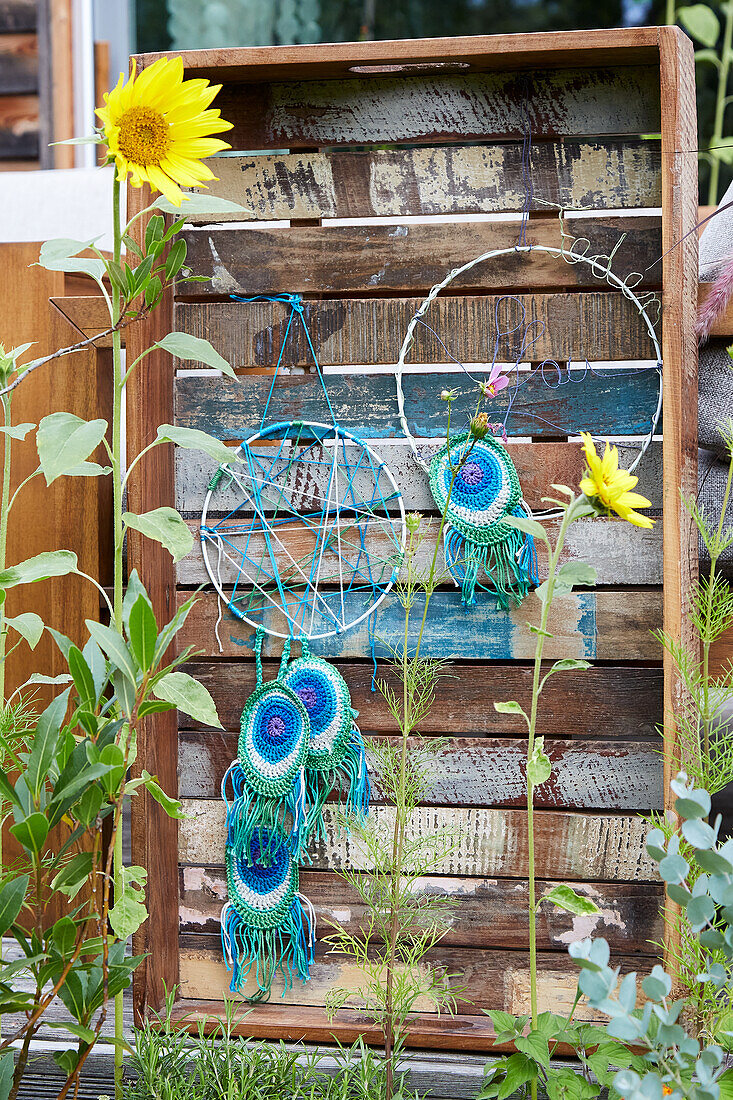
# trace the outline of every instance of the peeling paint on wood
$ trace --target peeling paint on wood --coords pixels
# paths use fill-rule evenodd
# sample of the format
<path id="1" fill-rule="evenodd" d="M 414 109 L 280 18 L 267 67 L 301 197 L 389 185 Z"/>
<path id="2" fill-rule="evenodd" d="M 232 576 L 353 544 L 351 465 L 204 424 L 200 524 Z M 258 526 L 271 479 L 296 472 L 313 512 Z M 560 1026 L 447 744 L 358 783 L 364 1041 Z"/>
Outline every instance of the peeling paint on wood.
<path id="1" fill-rule="evenodd" d="M 577 593 L 557 599 L 550 616 L 549 628 L 555 636 L 546 643 L 545 652 L 548 659 L 564 657 L 626 661 L 657 661 L 661 659 L 660 647 L 649 631 L 661 627 L 661 592 L 656 589 L 603 590 Z M 527 623 L 539 623 L 540 603 L 534 596 L 509 613 L 497 607 L 494 597 L 482 595 L 474 607 L 463 608 L 459 592 L 437 591 L 434 596 L 423 642 L 423 654 L 451 660 L 529 660 L 534 656 L 535 637 Z M 220 656 L 251 656 L 255 630 L 224 609 L 219 633 L 223 649 L 219 653 L 213 630 L 219 613 L 215 594 L 206 592 L 195 606 L 178 637 L 179 644 Z M 371 656 L 369 629 L 364 624 L 334 638 L 312 642 L 311 651 L 331 659 Z M 398 644 L 404 628 L 401 606 L 395 594 L 391 592 L 379 607 L 374 631 L 377 657 L 386 655 L 384 644 Z M 264 656 L 273 657 L 281 653 L 281 640 L 267 636 L 264 645 Z M 179 593 L 180 600 L 189 594 Z"/>
<path id="2" fill-rule="evenodd" d="M 639 372 L 601 369 L 586 374 L 581 384 L 548 388 L 537 371 L 528 376 L 519 388 L 505 425 L 509 436 L 552 436 L 576 434 L 583 429 L 599 435 L 645 435 L 649 430 L 658 399 L 658 378 L 655 370 Z M 181 375 L 176 380 L 176 424 L 201 429 L 224 440 L 239 441 L 258 430 L 272 380 L 262 376 L 248 377 L 244 387 L 222 377 Z M 328 376 L 329 398 L 338 424 L 359 437 L 367 439 L 402 436 L 393 375 L 339 374 Z M 404 374 L 405 412 L 411 432 L 415 437 L 446 439 L 446 405 L 438 399 L 441 390 L 454 387 L 458 392 L 453 408 L 453 430 L 459 430 L 474 413 L 477 402 L 475 385 L 460 381 L 456 373 Z M 270 410 L 272 421 L 331 421 L 317 376 L 311 375 L 280 375 L 275 382 Z M 490 417 L 502 420 L 515 387 L 509 386 L 487 408 Z"/>
<path id="3" fill-rule="evenodd" d="M 407 76 L 372 75 L 350 79 L 243 84 L 226 83 L 216 100 L 223 116 L 235 124 L 228 138 L 234 150 L 274 149 L 328 146 L 521 138 L 524 132 L 522 108 L 526 101 L 533 134 L 579 137 L 649 133 L 660 130 L 660 96 L 658 68 L 629 66 L 620 68 L 538 69 L 532 73 L 532 96 L 526 97 L 526 78 L 522 72 L 496 72 Z"/>
<path id="4" fill-rule="evenodd" d="M 659 745 L 658 727 L 662 713 L 662 675 L 660 667 L 624 665 L 595 665 L 581 675 L 554 676 L 544 685 L 541 731 L 548 739 L 598 739 L 608 741 L 652 741 L 655 748 Z M 493 664 L 489 666 L 466 661 L 451 667 L 450 676 L 441 678 L 436 687 L 434 704 L 419 726 L 423 735 L 465 731 L 473 737 L 526 737 L 526 728 L 520 716 L 494 712 L 493 700 L 509 699 L 526 700 L 531 690 L 532 668 L 521 664 Z M 238 730 L 244 702 L 255 686 L 255 667 L 252 652 L 244 649 L 236 654 L 237 660 L 196 660 L 186 665 L 191 675 L 202 682 L 213 695 L 224 730 Z M 363 728 L 376 733 L 398 733 L 396 723 L 379 691 L 372 691 L 372 662 L 336 661 L 350 689 L 352 705 L 360 712 Z M 207 729 L 198 765 L 206 769 L 214 759 L 232 758 L 223 731 Z M 198 618 L 199 649 L 208 646 L 205 657 L 217 654 L 207 617 Z M 379 662 L 379 676 L 396 690 L 399 682 L 387 662 Z M 264 661 L 264 681 L 275 679 L 279 668 L 275 661 Z M 188 730 L 205 728 L 184 715 L 180 724 Z M 183 794 L 199 797 L 201 791 L 183 790 Z M 197 616 L 202 604 L 197 604 L 190 615 Z"/>
<path id="5" fill-rule="evenodd" d="M 449 224 L 401 224 L 280 228 L 203 229 L 183 231 L 188 248 L 186 263 L 194 275 L 206 277 L 207 283 L 180 283 L 176 293 L 183 299 L 230 293 L 248 295 L 292 293 L 336 295 L 383 291 L 413 294 L 427 291 L 454 269 L 492 249 L 514 249 L 519 235 L 519 220 L 464 222 Z M 476 266 L 454 280 L 449 294 L 459 290 L 574 288 L 606 289 L 588 264 L 568 262 L 545 252 L 512 252 Z M 640 285 L 655 288 L 659 285 L 658 267 L 653 267 L 661 252 L 661 229 L 658 217 L 567 219 L 566 233 L 589 240 L 592 254 L 606 256 L 614 252 L 613 270 L 622 277 L 632 271 L 641 273 Z M 559 248 L 562 242 L 560 223 L 552 218 L 528 222 L 527 243 Z"/>
<path id="6" fill-rule="evenodd" d="M 550 779 L 535 791 L 537 807 L 600 810 L 648 811 L 662 808 L 662 758 L 659 746 L 651 742 L 557 741 L 546 737 L 544 746 L 554 766 Z M 526 741 L 485 737 L 447 736 L 447 744 L 424 768 L 432 783 L 422 803 L 432 806 L 521 806 L 525 804 Z M 237 752 L 237 734 L 215 734 L 207 732 L 181 734 L 179 745 L 179 794 L 183 797 L 216 798 L 220 792 L 223 776 Z M 378 777 L 372 765 L 372 802 L 385 802 Z M 368 746 L 371 740 L 368 711 L 359 721 Z M 418 748 L 418 742 L 410 741 L 411 747 Z M 488 691 L 486 705 L 492 707 Z"/>
<path id="7" fill-rule="evenodd" d="M 540 878 L 563 880 L 567 878 L 606 881 L 657 881 L 656 866 L 646 851 L 645 842 L 648 826 L 641 818 L 634 816 L 566 812 L 562 814 L 547 810 L 535 814 L 537 873 Z M 449 830 L 455 848 L 435 867 L 436 874 L 525 878 L 527 874 L 526 812 L 516 809 L 441 808 L 419 807 L 414 811 L 407 833 L 412 837 Z M 185 799 L 182 806 L 189 817 L 180 823 L 180 859 L 183 864 L 222 864 L 225 839 L 225 806 L 220 799 L 205 800 Z M 311 847 L 312 869 L 369 869 L 368 858 L 356 835 L 339 834 L 329 806 L 325 812 L 328 836 Z M 394 823 L 393 807 L 375 806 L 372 812 L 373 827 L 387 836 Z"/>
<path id="8" fill-rule="evenodd" d="M 191 222 L 330 218 L 426 216 L 446 214 L 480 214 L 522 211 L 526 199 L 522 173 L 522 144 L 509 142 L 482 146 L 447 146 L 418 149 L 319 152 L 210 158 L 205 162 L 219 179 L 210 183 L 210 192 L 246 207 L 249 213 L 192 217 Z M 534 186 L 529 209 L 546 212 L 548 202 L 569 210 L 590 210 L 657 207 L 661 205 L 661 155 L 654 141 L 610 141 L 539 143 L 531 145 L 529 168 Z"/>

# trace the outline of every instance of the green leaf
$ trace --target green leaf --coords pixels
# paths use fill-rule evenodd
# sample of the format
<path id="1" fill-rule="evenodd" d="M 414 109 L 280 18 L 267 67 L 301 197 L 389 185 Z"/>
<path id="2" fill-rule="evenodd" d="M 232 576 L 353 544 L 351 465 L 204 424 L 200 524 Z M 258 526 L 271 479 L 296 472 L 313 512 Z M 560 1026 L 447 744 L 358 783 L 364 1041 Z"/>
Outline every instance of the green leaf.
<path id="1" fill-rule="evenodd" d="M 76 943 L 77 929 L 73 920 L 67 916 L 63 916 L 54 924 L 51 932 L 54 945 L 61 956 L 66 956 L 72 953 Z"/>
<path id="2" fill-rule="evenodd" d="M 210 434 L 197 429 L 178 427 L 167 424 L 158 427 L 157 436 L 162 441 L 171 442 L 184 449 L 198 450 L 210 456 L 221 465 L 232 465 L 240 461 L 236 450 L 228 447 L 220 440 Z"/>
<path id="3" fill-rule="evenodd" d="M 83 242 L 70 239 L 57 239 L 45 242 L 41 247 L 38 264 L 48 270 L 87 274 L 98 282 L 102 281 L 106 271 L 106 265 L 101 259 L 93 258 L 82 258 L 77 254 L 94 245 L 99 238 L 94 238 Z"/>
<path id="4" fill-rule="evenodd" d="M 97 695 L 93 675 L 81 651 L 76 646 L 72 645 L 69 651 L 68 658 L 69 669 L 79 696 L 82 706 L 93 711 L 96 705 Z"/>
<path id="5" fill-rule="evenodd" d="M 550 1062 L 549 1045 L 546 1036 L 535 1030 L 530 1032 L 526 1037 L 518 1037 L 515 1041 L 516 1048 L 545 1069 L 549 1067 Z"/>
<path id="6" fill-rule="evenodd" d="M 712 63 L 716 68 L 720 69 L 721 65 L 720 59 L 714 49 L 703 49 L 695 51 L 694 55 L 696 63 Z"/>
<path id="7" fill-rule="evenodd" d="M 66 1031 L 80 1039 L 85 1043 L 91 1046 L 96 1042 L 96 1035 L 93 1030 L 81 1024 L 64 1020 L 66 1021 L 51 1022 L 46 1025 L 50 1027 Z M 68 1052 L 74 1056 L 74 1061 L 78 1056 L 78 1052 L 72 1050 Z"/>
<path id="8" fill-rule="evenodd" d="M 13 439 L 23 440 L 29 432 L 37 426 L 32 423 L 22 423 L 22 424 L 6 426 L 0 424 L 0 433 L 4 433 Z"/>
<path id="9" fill-rule="evenodd" d="M 540 540 L 549 545 L 549 538 L 546 530 L 542 524 L 531 518 L 523 516 L 505 516 L 502 521 L 505 525 L 515 528 Z"/>
<path id="10" fill-rule="evenodd" d="M 554 662 L 550 670 L 550 674 L 563 671 L 578 670 L 586 670 L 591 668 L 592 664 L 586 660 L 569 658 L 563 658 Z"/>
<path id="11" fill-rule="evenodd" d="M 705 4 L 700 3 L 677 8 L 677 18 L 683 28 L 706 47 L 715 47 L 720 34 L 720 23 L 712 9 Z"/>
<path id="12" fill-rule="evenodd" d="M 683 821 L 681 827 L 682 835 L 689 844 L 698 849 L 708 850 L 714 847 L 716 839 L 716 834 L 709 824 L 702 820 L 697 818 Z"/>
<path id="13" fill-rule="evenodd" d="M 182 807 L 182 803 L 166 794 L 158 782 L 156 777 L 151 776 L 147 771 L 143 771 L 141 777 L 144 784 L 153 799 L 161 805 L 169 817 L 179 820 L 186 820 L 189 816 L 184 813 Z"/>
<path id="14" fill-rule="evenodd" d="M 72 677 L 66 674 L 60 674 L 56 676 L 48 676 L 44 674 L 34 673 L 25 681 L 22 687 L 37 685 L 60 685 L 72 683 Z"/>
<path id="15" fill-rule="evenodd" d="M 519 714 L 526 717 L 524 710 L 518 702 L 514 701 L 500 701 L 493 704 L 495 711 L 499 713 Z"/>
<path id="16" fill-rule="evenodd" d="M 60 411 L 51 414 L 43 418 L 39 425 L 36 437 L 40 466 L 48 486 L 60 476 L 70 473 L 88 458 L 99 445 L 104 437 L 107 429 L 107 421 L 103 419 L 87 421 L 69 412 Z"/>
<path id="17" fill-rule="evenodd" d="M 40 616 L 32 612 L 26 612 L 14 617 L 5 617 L 5 624 L 13 629 L 22 636 L 32 650 L 36 647 L 42 636 L 44 631 L 44 623 Z"/>
<path id="18" fill-rule="evenodd" d="M 563 565 L 558 572 L 558 580 L 565 586 L 573 586 L 577 585 L 592 586 L 596 584 L 596 571 L 594 567 L 584 562 L 568 562 Z"/>
<path id="19" fill-rule="evenodd" d="M 115 666 L 128 677 L 132 684 L 136 684 L 138 672 L 132 655 L 123 637 L 115 629 L 96 622 L 92 620 L 86 620 L 86 625 L 92 637 L 101 649 Z"/>
<path id="20" fill-rule="evenodd" d="M 552 773 L 552 766 L 548 756 L 544 753 L 544 737 L 538 737 L 535 741 L 532 752 L 527 767 L 527 774 L 531 783 L 536 787 L 547 781 Z"/>
<path id="21" fill-rule="evenodd" d="M 157 625 L 154 613 L 147 596 L 140 594 L 130 610 L 128 629 L 128 634 L 132 651 L 141 669 L 145 672 L 152 670 L 157 638 Z"/>
<path id="22" fill-rule="evenodd" d="M 13 1051 L 11 1050 L 0 1056 L 0 1100 L 8 1100 L 13 1085 L 14 1067 L 15 1069 Z"/>
<path id="23" fill-rule="evenodd" d="M 40 812 L 35 812 L 10 827 L 10 831 L 20 844 L 38 860 L 41 855 L 49 830 L 49 824 L 45 815 Z"/>
<path id="24" fill-rule="evenodd" d="M 189 554 L 193 547 L 193 535 L 178 512 L 173 507 L 163 506 L 138 516 L 127 511 L 123 515 L 123 520 L 127 527 L 138 531 L 147 537 L 162 544 L 170 553 L 175 563 Z"/>
<path id="25" fill-rule="evenodd" d="M 537 1065 L 523 1053 L 517 1053 L 507 1059 L 505 1065 L 505 1076 L 497 1095 L 497 1100 L 506 1100 L 523 1085 L 537 1077 Z"/>
<path id="26" fill-rule="evenodd" d="M 136 866 L 123 867 L 121 869 L 122 883 L 122 890 L 109 914 L 110 923 L 115 933 L 120 940 L 125 940 L 137 931 L 148 916 L 144 901 L 144 889 L 147 877 L 146 869 Z"/>
<path id="27" fill-rule="evenodd" d="M 204 724 L 222 729 L 213 699 L 204 685 L 185 672 L 176 671 L 165 674 L 154 684 L 153 693 L 155 697 L 175 705 L 178 710 Z"/>
<path id="28" fill-rule="evenodd" d="M 75 553 L 65 550 L 58 550 L 41 553 L 14 566 L 8 567 L 0 573 L 0 588 L 7 589 L 21 584 L 32 583 L 52 577 L 63 576 L 77 572 L 78 568 L 77 557 Z"/>
<path id="29" fill-rule="evenodd" d="M 69 688 L 53 700 L 38 718 L 32 744 L 32 748 L 27 764 L 25 775 L 26 784 L 33 795 L 38 797 L 43 787 L 54 759 L 59 735 L 68 704 Z"/>
<path id="30" fill-rule="evenodd" d="M 71 859 L 54 878 L 51 884 L 54 891 L 65 894 L 70 900 L 74 898 L 91 873 L 93 866 L 93 854 L 87 850 L 75 855 Z"/>
<path id="31" fill-rule="evenodd" d="M 171 332 L 154 345 L 182 360 L 201 362 L 220 371 L 233 379 L 237 380 L 237 376 L 227 360 L 223 358 L 208 340 L 182 332 Z"/>
<path id="32" fill-rule="evenodd" d="M 251 213 L 252 211 L 234 202 L 207 193 L 197 192 L 186 192 L 182 206 L 176 206 L 163 196 L 159 197 L 154 204 L 155 208 L 172 215 L 180 216 L 238 213 Z"/>
<path id="33" fill-rule="evenodd" d="M 727 164 L 733 164 L 733 147 L 729 144 L 724 144 L 717 146 L 710 144 L 708 151 L 710 155 Z"/>
<path id="34" fill-rule="evenodd" d="M 29 875 L 21 875 L 6 882 L 0 889 L 0 935 L 4 935 L 16 920 L 21 910 L 29 884 Z"/>
<path id="35" fill-rule="evenodd" d="M 670 995 L 672 982 L 670 977 L 658 963 L 653 968 L 652 973 L 642 980 L 642 987 L 647 997 L 655 1001 L 660 1001 Z"/>
<path id="36" fill-rule="evenodd" d="M 565 884 L 560 884 L 555 886 L 542 896 L 541 901 L 550 901 L 557 907 L 576 915 L 591 915 L 599 912 L 599 908 L 592 900 L 577 893 L 569 886 Z"/>
<path id="37" fill-rule="evenodd" d="M 165 261 L 165 274 L 168 281 L 172 280 L 179 272 L 186 258 L 187 250 L 186 240 L 182 239 L 178 239 L 171 247 Z"/>

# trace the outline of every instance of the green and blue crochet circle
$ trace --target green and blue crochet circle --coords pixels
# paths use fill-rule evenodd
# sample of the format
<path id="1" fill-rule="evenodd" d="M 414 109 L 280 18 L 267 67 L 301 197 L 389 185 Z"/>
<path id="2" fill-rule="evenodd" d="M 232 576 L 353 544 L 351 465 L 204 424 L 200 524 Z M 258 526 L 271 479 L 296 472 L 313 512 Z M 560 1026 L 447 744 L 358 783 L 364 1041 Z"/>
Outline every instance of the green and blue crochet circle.
<path id="1" fill-rule="evenodd" d="M 235 907 L 244 924 L 254 928 L 265 929 L 280 927 L 286 922 L 299 888 L 299 873 L 288 844 L 263 829 L 255 832 L 250 839 L 247 852 L 239 852 L 227 844 L 225 851 L 225 860 L 229 900 Z"/>
<path id="2" fill-rule="evenodd" d="M 501 522 L 506 515 L 515 513 L 522 496 L 518 475 L 508 452 L 500 442 L 491 436 L 474 440 L 467 433 L 457 437 L 437 453 L 430 464 L 430 488 L 437 506 L 441 513 L 446 509 L 446 522 L 474 544 L 491 545 L 505 541 L 512 533 L 512 529 Z M 451 490 L 451 485 L 456 467 L 460 467 Z"/>
<path id="3" fill-rule="evenodd" d="M 260 685 L 249 697 L 243 709 L 238 747 L 238 757 L 247 782 L 254 791 L 267 797 L 279 797 L 291 791 L 298 770 L 304 765 L 308 751 L 310 728 L 307 710 L 296 694 L 283 684 L 277 681 Z"/>
<path id="4" fill-rule="evenodd" d="M 306 768 L 327 772 L 331 771 L 341 764 L 345 756 L 354 722 L 354 717 L 349 690 L 342 676 L 332 664 L 318 657 L 307 656 L 296 659 L 289 666 L 281 679 L 283 684 L 297 696 L 306 709 L 310 725 L 310 740 L 306 763 Z"/>

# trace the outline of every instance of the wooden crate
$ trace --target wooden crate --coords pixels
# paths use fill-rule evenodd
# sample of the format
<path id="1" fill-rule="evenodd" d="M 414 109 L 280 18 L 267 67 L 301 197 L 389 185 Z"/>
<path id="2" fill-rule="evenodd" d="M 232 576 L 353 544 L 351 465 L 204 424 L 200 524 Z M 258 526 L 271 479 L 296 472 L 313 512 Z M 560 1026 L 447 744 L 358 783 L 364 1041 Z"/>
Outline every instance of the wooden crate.
<path id="1" fill-rule="evenodd" d="M 557 880 L 579 883 L 601 906 L 598 920 L 574 920 L 544 908 L 540 920 L 540 1003 L 560 1009 L 571 1002 L 575 983 L 567 942 L 594 931 L 607 936 L 620 963 L 650 967 L 662 929 L 659 908 L 663 893 L 644 848 L 645 827 L 637 812 L 662 807 L 676 746 L 669 722 L 665 775 L 657 726 L 679 689 L 649 630 L 662 624 L 677 637 L 689 635 L 684 596 L 696 568 L 696 544 L 679 499 L 696 485 L 696 344 L 693 330 L 697 282 L 697 203 L 694 79 L 691 43 L 675 28 L 651 29 L 192 52 L 184 55 L 185 72 L 224 84 L 216 104 L 233 124 L 234 158 L 220 159 L 218 191 L 252 208 L 251 226 L 198 226 L 187 232 L 192 267 L 213 282 L 183 285 L 151 322 L 129 332 L 130 357 L 173 327 L 208 337 L 238 369 L 242 385 L 202 377 L 158 354 L 149 355 L 129 385 L 128 426 L 131 455 L 151 440 L 160 421 L 202 428 L 234 443 L 256 428 L 282 336 L 283 307 L 232 302 L 229 293 L 301 292 L 340 422 L 373 441 L 399 437 L 393 377 L 383 369 L 395 360 L 405 325 L 431 285 L 453 266 L 516 239 L 524 194 L 521 177 L 522 103 L 531 112 L 534 194 L 577 210 L 570 226 L 605 252 L 627 230 L 614 270 L 638 270 L 663 300 L 664 438 L 651 446 L 639 472 L 659 520 L 650 534 L 616 522 L 575 527 L 567 556 L 593 555 L 599 566 L 599 588 L 557 601 L 549 656 L 583 656 L 595 663 L 586 676 L 552 680 L 543 702 L 541 727 L 556 765 L 553 781 L 538 792 L 537 845 L 541 889 Z M 424 732 L 451 735 L 443 778 L 417 825 L 453 824 L 465 839 L 457 855 L 426 886 L 458 898 L 456 921 L 433 960 L 466 979 L 471 998 L 455 1018 L 420 1015 L 411 1039 L 418 1046 L 483 1050 L 493 1042 L 484 1007 L 527 1010 L 526 817 L 522 805 L 522 729 L 514 716 L 494 714 L 493 701 L 527 696 L 538 600 L 506 615 L 486 596 L 465 615 L 456 590 L 436 593 L 425 652 L 454 657 L 457 677 L 441 687 Z M 150 955 L 135 977 L 136 1010 L 160 1004 L 163 986 L 181 985 L 177 1015 L 192 1021 L 220 1011 L 227 984 L 217 932 L 218 913 L 225 896 L 220 778 L 233 753 L 241 708 L 254 683 L 250 629 L 225 614 L 220 655 L 213 635 L 216 599 L 207 589 L 179 641 L 203 651 L 191 669 L 213 693 L 226 732 L 212 732 L 168 713 L 149 720 L 139 743 L 139 763 L 181 794 L 190 817 L 178 827 L 148 798 L 135 800 L 132 860 L 149 868 L 149 916 L 136 945 Z M 538 254 L 480 268 L 439 306 L 467 361 L 478 359 L 496 294 L 511 290 L 548 323 L 540 357 L 648 360 L 650 344 L 622 296 L 580 270 Z M 525 386 L 527 409 L 554 424 L 513 418 L 511 447 L 529 503 L 535 506 L 552 481 L 576 482 L 583 466 L 576 433 L 581 429 L 617 436 L 644 435 L 654 376 L 598 369 L 577 387 Z M 356 980 L 350 965 L 319 945 L 311 981 L 254 1008 L 241 1027 L 249 1035 L 351 1041 L 365 1026 L 353 1011 L 328 1022 L 323 1001 L 329 986 Z M 158 448 L 142 462 L 130 484 L 130 507 L 139 512 L 174 502 L 196 527 L 210 468 L 199 457 Z M 167 554 L 130 532 L 130 563 L 139 569 L 163 618 L 206 576 L 196 552 L 175 571 Z M 321 936 L 331 914 L 358 925 L 359 908 L 333 870 L 356 857 L 345 839 L 319 846 L 301 881 L 318 910 Z M 379 697 L 370 691 L 371 665 L 364 633 L 346 633 L 329 652 L 345 673 L 365 733 L 391 737 L 395 730 Z M 279 379 L 274 396 L 277 418 L 319 419 L 314 376 Z M 434 376 L 408 396 L 420 435 L 440 438 L 445 410 L 435 398 L 446 380 Z M 389 450 L 408 507 L 430 508 L 423 481 L 411 471 L 404 446 Z M 557 216 L 535 201 L 527 235 L 534 243 L 558 241 Z M 381 632 L 400 616 L 395 599 L 380 611 Z M 369 226 L 328 224 L 330 219 L 382 218 Z M 131 213 L 149 203 L 145 192 L 129 191 Z M 466 215 L 452 225 L 430 219 L 441 213 Z M 296 341 L 285 361 L 308 362 Z M 514 212 L 510 223 L 483 217 Z"/>

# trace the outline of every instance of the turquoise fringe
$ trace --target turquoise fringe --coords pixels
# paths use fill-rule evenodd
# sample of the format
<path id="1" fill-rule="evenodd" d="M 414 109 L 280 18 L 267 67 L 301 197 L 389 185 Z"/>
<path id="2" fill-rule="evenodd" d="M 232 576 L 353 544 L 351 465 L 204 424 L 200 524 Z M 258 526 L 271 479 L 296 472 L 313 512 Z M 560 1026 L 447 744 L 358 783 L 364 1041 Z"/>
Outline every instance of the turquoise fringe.
<path id="1" fill-rule="evenodd" d="M 305 801 L 306 789 L 304 769 L 300 769 L 291 791 L 278 798 L 268 798 L 252 790 L 248 785 L 239 761 L 235 759 L 222 780 L 222 797 L 227 806 L 227 843 L 239 852 L 249 852 L 252 836 L 258 835 L 261 856 L 267 861 L 272 851 L 273 838 L 283 836 L 290 840 L 294 858 L 300 859 L 307 842 L 307 818 Z M 231 781 L 234 797 L 230 804 L 226 792 L 227 780 Z"/>
<path id="2" fill-rule="evenodd" d="M 222 948 L 227 968 L 232 974 L 229 991 L 240 994 L 253 968 L 258 991 L 246 1000 L 253 1002 L 269 999 L 272 982 L 280 971 L 285 983 L 283 994 L 292 987 L 295 976 L 304 982 L 310 979 L 310 965 L 314 962 L 315 918 L 311 903 L 302 895 L 297 893 L 287 919 L 282 925 L 271 928 L 258 928 L 245 924 L 232 901 L 226 903 L 221 914 L 221 928 Z"/>
<path id="3" fill-rule="evenodd" d="M 539 581 L 537 573 L 537 558 L 533 537 L 514 528 L 507 528 L 508 534 L 502 542 L 480 545 L 467 538 L 455 528 L 451 528 L 444 538 L 446 565 L 457 584 L 461 585 L 463 606 L 474 604 L 476 588 L 496 595 L 500 606 L 506 610 L 519 603 Z M 479 578 L 482 573 L 486 576 L 486 583 L 480 583 Z"/>
<path id="4" fill-rule="evenodd" d="M 323 817 L 323 808 L 330 793 L 336 787 L 339 795 L 338 805 L 361 822 L 368 815 L 371 792 L 364 741 L 359 728 L 354 725 L 342 761 L 338 765 L 326 771 L 306 769 L 306 800 L 308 804 L 307 831 L 309 838 L 326 839 L 327 834 Z"/>

